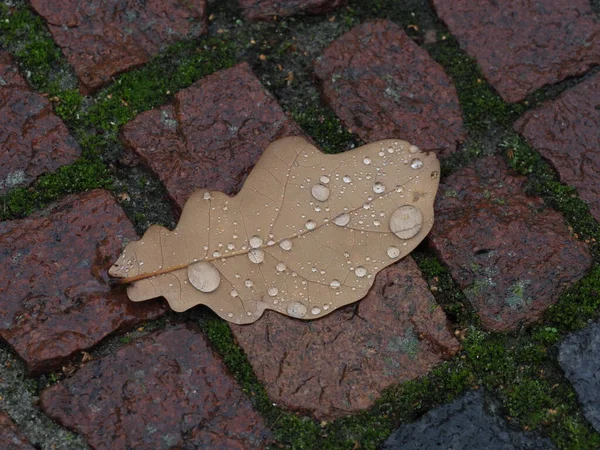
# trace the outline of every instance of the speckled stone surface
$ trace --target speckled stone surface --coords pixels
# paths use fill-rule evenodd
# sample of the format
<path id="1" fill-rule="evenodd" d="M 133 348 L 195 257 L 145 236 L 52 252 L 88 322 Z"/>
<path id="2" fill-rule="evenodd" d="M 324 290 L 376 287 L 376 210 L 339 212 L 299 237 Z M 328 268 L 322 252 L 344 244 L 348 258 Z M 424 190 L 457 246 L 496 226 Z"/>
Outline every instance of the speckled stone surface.
<path id="1" fill-rule="evenodd" d="M 302 13 L 314 15 L 325 14 L 343 5 L 347 4 L 347 0 L 238 0 L 238 2 L 248 20 L 265 20 L 276 17 L 287 16 Z"/>
<path id="2" fill-rule="evenodd" d="M 600 73 L 595 75 L 566 91 L 555 100 L 547 102 L 538 108 L 528 112 L 515 123 L 515 129 L 524 136 L 544 157 L 550 161 L 559 174 L 561 181 L 576 188 L 580 197 L 589 204 L 590 210 L 596 219 L 600 220 Z"/>
<path id="3" fill-rule="evenodd" d="M 389 138 L 404 139 L 426 150 L 431 150 L 441 155 L 446 155 L 455 151 L 458 143 L 465 139 L 461 112 L 456 91 L 450 79 L 428 53 L 411 40 L 399 26 L 388 20 L 380 20 L 359 25 L 330 44 L 314 63 L 314 72 L 321 88 L 324 99 L 342 120 L 344 124 L 366 142 Z"/>
<path id="4" fill-rule="evenodd" d="M 168 1 L 156 0 L 90 0 L 86 1 L 74 0 L 29 0 L 32 6 L 45 20 L 53 38 L 73 67 L 81 83 L 81 89 L 86 93 L 93 91 L 111 80 L 113 76 L 132 68 L 146 63 L 158 52 L 174 42 L 199 36 L 207 31 L 206 0 L 172 0 Z"/>
<path id="5" fill-rule="evenodd" d="M 538 450 L 550 450 L 556 448 L 549 439 L 541 438 L 530 432 L 525 432 L 510 426 L 497 410 L 497 405 L 487 399 L 482 391 L 471 391 L 449 404 L 441 406 L 430 411 L 414 423 L 401 426 L 391 435 L 381 448 L 383 450 Z"/>
<path id="6" fill-rule="evenodd" d="M 85 436 L 90 446 L 95 450 L 131 449 L 142 450 L 193 449 L 263 449 L 270 435 L 261 417 L 253 410 L 250 402 L 227 373 L 223 364 L 208 346 L 201 332 L 190 326 L 179 325 L 169 329 L 153 333 L 99 360 L 89 362 L 72 377 L 45 390 L 41 396 L 41 407 L 51 418 Z"/>
<path id="7" fill-rule="evenodd" d="M 560 344 L 558 360 L 566 376 L 572 384 L 578 395 L 585 416 L 595 429 L 600 433 L 600 323 L 596 322 L 577 332 L 570 335 Z"/>
<path id="8" fill-rule="evenodd" d="M 108 269 L 120 253 L 125 241 L 137 238 L 132 225 L 108 191 L 96 190 L 79 195 L 67 197 L 60 202 L 25 219 L 0 222 L 0 265 L 3 269 L 0 273 L 0 336 L 7 341 L 24 361 L 29 371 L 35 373 L 56 369 L 69 358 L 98 343 L 111 333 L 160 316 L 166 311 L 166 304 L 158 301 L 135 303 L 128 300 L 123 288 L 114 288 L 109 284 Z"/>
<path id="9" fill-rule="evenodd" d="M 306 412 L 320 419 L 334 419 L 371 407 L 386 387 L 427 374 L 434 366 L 451 357 L 459 350 L 460 346 L 451 333 L 443 311 L 437 306 L 418 268 L 412 258 L 408 257 L 381 271 L 368 295 L 356 304 L 347 306 L 319 320 L 306 322 L 292 319 L 268 310 L 261 319 L 251 326 L 230 325 L 235 337 L 246 353 L 258 377 L 264 384 L 271 399 L 276 403 L 289 409 Z"/>
<path id="10" fill-rule="evenodd" d="M 173 104 L 142 113 L 123 127 L 121 136 L 125 145 L 134 151 L 149 168 L 161 179 L 174 203 L 181 209 L 187 199 L 196 189 L 206 187 L 232 195 L 238 192 L 249 173 L 266 147 L 273 141 L 282 137 L 301 134 L 300 129 L 284 112 L 271 94 L 262 87 L 246 62 L 204 78 L 177 94 Z"/>
<path id="11" fill-rule="evenodd" d="M 41 95 L 32 91 L 19 73 L 15 64 L 7 52 L 0 50 L 0 195 L 6 193 L 10 188 L 29 184 L 41 174 L 54 171 L 61 166 L 74 162 L 80 156 L 80 147 L 70 135 L 65 125 L 53 112 L 50 102 Z"/>
<path id="12" fill-rule="evenodd" d="M 574 0 L 567 3 L 560 0 L 529 1 L 521 0 L 499 0 L 492 2 L 465 0 L 432 0 L 438 16 L 445 22 L 453 36 L 457 38 L 462 48 L 476 59 L 485 77 L 507 102 L 516 102 L 522 100 L 530 93 L 547 84 L 552 84 L 571 76 L 582 74 L 595 64 L 600 64 L 600 21 L 592 9 L 588 0 Z"/>
<path id="13" fill-rule="evenodd" d="M 486 328 L 496 331 L 505 331 L 538 320 L 549 306 L 556 302 L 563 289 L 580 279 L 591 265 L 592 260 L 585 244 L 572 238 L 560 213 L 544 206 L 542 198 L 525 195 L 525 178 L 507 169 L 506 164 L 501 157 L 486 157 L 450 175 L 441 183 L 435 205 L 436 220 L 430 236 L 431 245 L 451 271 L 452 276 L 476 310 Z"/>
<path id="14" fill-rule="evenodd" d="M 35 447 L 32 446 L 25 436 L 21 433 L 16 425 L 7 414 L 0 411 L 0 445 L 3 450 L 35 450 Z"/>

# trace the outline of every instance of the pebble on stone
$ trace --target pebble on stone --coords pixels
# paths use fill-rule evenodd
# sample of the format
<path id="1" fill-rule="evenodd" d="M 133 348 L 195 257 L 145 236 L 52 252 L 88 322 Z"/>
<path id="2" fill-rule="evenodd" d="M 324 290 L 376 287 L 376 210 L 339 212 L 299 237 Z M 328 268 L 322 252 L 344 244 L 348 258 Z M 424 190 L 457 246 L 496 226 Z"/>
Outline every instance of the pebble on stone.
<path id="1" fill-rule="evenodd" d="M 244 449 L 263 448 L 269 436 L 262 419 L 252 408 L 251 403 L 227 372 L 224 365 L 208 346 L 201 332 L 194 328 L 180 325 L 144 337 L 103 358 L 88 363 L 70 378 L 43 391 L 40 402 L 43 411 L 62 425 L 83 435 L 94 450 L 131 448 L 146 450 L 211 448 Z"/>
<path id="2" fill-rule="evenodd" d="M 332 43 L 314 63 L 315 74 L 320 84 L 324 98 L 348 128 L 366 142 L 398 136 L 415 144 L 423 149 L 446 155 L 455 151 L 458 143 L 465 139 L 461 112 L 456 91 L 450 79 L 430 55 L 411 40 L 399 26 L 388 20 L 380 20 L 359 25 Z"/>
<path id="3" fill-rule="evenodd" d="M 32 91 L 18 72 L 16 66 L 8 54 L 0 49 L 0 131 L 0 195 L 14 187 L 27 185 L 36 179 L 41 174 L 54 171 L 61 166 L 72 163 L 79 157 L 81 152 L 77 143 L 69 134 L 65 125 L 53 112 L 50 102 L 42 96 Z"/>
<path id="4" fill-rule="evenodd" d="M 302 13 L 304 14 L 317 15 L 325 14 L 337 8 L 346 4 L 348 0 L 237 0 L 243 11 L 244 15 L 250 21 L 267 20 L 277 17 L 282 17 Z"/>
<path id="5" fill-rule="evenodd" d="M 120 253 L 126 240 L 132 240 L 137 237 L 132 225 L 111 195 L 107 191 L 95 190 L 87 193 L 69 197 L 43 211 L 32 215 L 25 219 L 0 222 L 0 264 L 2 268 L 0 283 L 3 288 L 0 292 L 0 337 L 7 341 L 24 361 L 29 371 L 35 373 L 56 369 L 69 358 L 98 343 L 111 333 L 160 316 L 166 311 L 166 305 L 156 301 L 142 304 L 130 302 L 124 290 L 110 286 L 107 270 Z"/>
<path id="6" fill-rule="evenodd" d="M 246 353 L 258 377 L 265 386 L 272 401 L 288 409 L 307 412 L 322 420 L 334 419 L 369 408 L 386 387 L 424 375 L 440 362 L 453 356 L 461 347 L 450 332 L 442 309 L 438 307 L 412 258 L 408 257 L 380 272 L 367 296 L 358 303 L 344 307 L 317 321 L 311 322 L 290 319 L 273 311 L 266 311 L 262 318 L 251 326 L 230 325 L 234 335 Z M 303 305 L 297 308 L 298 314 L 320 314 L 320 308 Z"/>
<path id="7" fill-rule="evenodd" d="M 487 399 L 482 391 L 471 391 L 450 403 L 431 410 L 414 423 L 403 425 L 392 434 L 380 449 L 385 450 L 447 450 L 451 449 L 470 450 L 529 450 L 538 449 L 551 450 L 556 448 L 549 439 L 543 438 L 532 432 L 524 432 L 518 428 L 510 425 L 504 418 L 497 413 L 499 406 Z"/>
<path id="8" fill-rule="evenodd" d="M 197 37 L 207 32 L 206 0 L 196 0 L 192 2 L 184 0 L 172 0 L 168 2 L 160 0 L 110 0 L 102 1 L 58 0 L 54 1 L 40 0 L 31 0 L 30 3 L 37 13 L 44 18 L 55 41 L 73 67 L 81 83 L 81 90 L 85 93 L 91 93 L 107 82 L 111 81 L 113 76 L 146 63 L 161 50 L 178 41 Z"/>
<path id="9" fill-rule="evenodd" d="M 570 335 L 560 344 L 558 360 L 567 378 L 572 384 L 578 395 L 585 416 L 595 429 L 600 433 L 600 379 L 598 375 L 600 371 L 600 323 L 596 322 L 577 332 Z"/>
<path id="10" fill-rule="evenodd" d="M 3 450 L 36 450 L 27 439 L 20 431 L 16 425 L 7 414 L 0 411 L 0 442 Z"/>
<path id="11" fill-rule="evenodd" d="M 588 0 L 572 0 L 566 6 L 562 0 L 545 0 L 541 2 L 519 2 L 512 0 L 500 0 L 493 2 L 484 2 L 468 0 L 432 0 L 438 16 L 444 21 L 463 49 L 476 59 L 485 77 L 506 102 L 517 102 L 544 85 L 556 83 L 568 77 L 582 74 L 594 65 L 600 64 L 600 24 Z"/>
<path id="12" fill-rule="evenodd" d="M 452 276 L 477 311 L 485 327 L 495 331 L 513 330 L 521 324 L 531 323 L 539 319 L 547 308 L 555 303 L 563 289 L 580 279 L 591 265 L 591 258 L 585 244 L 572 238 L 560 213 L 544 206 L 543 199 L 525 195 L 525 178 L 507 169 L 506 164 L 501 157 L 487 157 L 450 175 L 440 187 L 435 205 L 436 217 L 429 241 L 442 260 L 450 269 Z"/>
<path id="13" fill-rule="evenodd" d="M 580 197 L 588 203 L 593 216 L 600 222 L 600 131 L 600 74 L 595 74 L 562 94 L 555 100 L 547 102 L 538 108 L 528 112 L 516 122 L 515 129 L 525 137 L 542 156 L 550 161 L 559 174 L 561 181 L 576 188 Z"/>
<path id="14" fill-rule="evenodd" d="M 270 93 L 263 88 L 247 64 L 243 63 L 234 67 L 203 78 L 175 96 L 174 104 L 144 112 L 122 128 L 122 139 L 126 146 L 139 155 L 143 163 L 156 173 L 166 187 L 171 198 L 180 209 L 188 198 L 196 189 L 205 187 L 231 195 L 236 194 L 266 147 L 273 141 L 282 137 L 301 134 L 300 129 L 284 112 Z"/>

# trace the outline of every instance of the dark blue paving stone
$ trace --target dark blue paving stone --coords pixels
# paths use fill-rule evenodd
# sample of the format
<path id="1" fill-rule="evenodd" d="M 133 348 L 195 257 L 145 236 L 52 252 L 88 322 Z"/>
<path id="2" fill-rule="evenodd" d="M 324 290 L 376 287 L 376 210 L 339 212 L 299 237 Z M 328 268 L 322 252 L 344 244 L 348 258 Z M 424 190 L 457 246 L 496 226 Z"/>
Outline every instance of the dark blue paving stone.
<path id="1" fill-rule="evenodd" d="M 582 330 L 567 337 L 560 346 L 559 357 L 559 362 L 566 376 L 573 385 L 578 395 L 585 416 L 595 429 L 600 432 L 600 323 L 595 323 Z"/>
<path id="2" fill-rule="evenodd" d="M 404 425 L 397 429 L 383 445 L 382 450 L 525 450 L 549 450 L 555 448 L 549 439 L 541 438 L 530 432 L 523 432 L 510 426 L 495 410 L 495 406 L 486 400 L 482 391 L 472 391 L 453 402 L 430 411 L 415 423 Z"/>

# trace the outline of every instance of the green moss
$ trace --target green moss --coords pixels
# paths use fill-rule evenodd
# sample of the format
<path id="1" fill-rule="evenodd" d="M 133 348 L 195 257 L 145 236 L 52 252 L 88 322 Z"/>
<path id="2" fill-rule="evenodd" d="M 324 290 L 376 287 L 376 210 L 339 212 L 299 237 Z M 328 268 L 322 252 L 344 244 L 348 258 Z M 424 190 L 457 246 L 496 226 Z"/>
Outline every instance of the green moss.
<path id="1" fill-rule="evenodd" d="M 292 111 L 292 118 L 299 124 L 306 133 L 312 137 L 319 148 L 326 153 L 338 153 L 349 149 L 359 144 L 358 138 L 347 130 L 342 124 L 340 120 L 329 110 L 321 107 L 314 106 L 302 111 Z"/>

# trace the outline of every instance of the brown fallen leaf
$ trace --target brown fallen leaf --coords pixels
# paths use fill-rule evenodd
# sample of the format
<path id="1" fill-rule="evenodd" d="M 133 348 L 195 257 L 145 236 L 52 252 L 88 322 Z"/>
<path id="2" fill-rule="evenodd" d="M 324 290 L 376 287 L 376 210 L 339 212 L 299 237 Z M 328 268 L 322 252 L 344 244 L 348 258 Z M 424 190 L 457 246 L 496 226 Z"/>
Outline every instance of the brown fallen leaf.
<path id="1" fill-rule="evenodd" d="M 433 204 L 439 181 L 439 162 L 433 153 L 425 153 L 403 140 L 382 140 L 341 154 L 325 155 L 300 136 L 277 140 L 267 148 L 237 196 L 229 197 L 223 193 L 203 189 L 194 193 L 186 203 L 177 227 L 172 231 L 159 226 L 150 226 L 141 240 L 129 243 L 109 273 L 129 284 L 127 291 L 131 301 L 141 301 L 164 296 L 175 311 L 183 311 L 199 304 L 205 304 L 226 320 L 240 324 L 255 322 L 267 308 L 300 319 L 319 318 L 340 307 L 363 298 L 373 283 L 377 272 L 406 256 L 429 232 L 433 224 Z"/>

